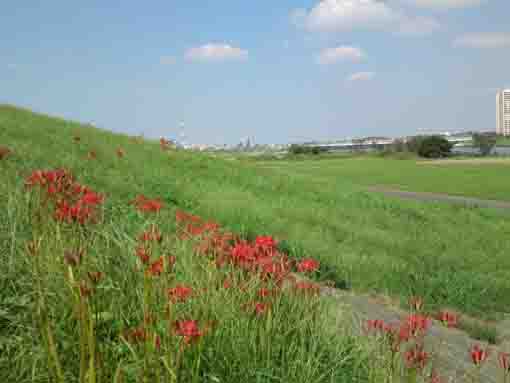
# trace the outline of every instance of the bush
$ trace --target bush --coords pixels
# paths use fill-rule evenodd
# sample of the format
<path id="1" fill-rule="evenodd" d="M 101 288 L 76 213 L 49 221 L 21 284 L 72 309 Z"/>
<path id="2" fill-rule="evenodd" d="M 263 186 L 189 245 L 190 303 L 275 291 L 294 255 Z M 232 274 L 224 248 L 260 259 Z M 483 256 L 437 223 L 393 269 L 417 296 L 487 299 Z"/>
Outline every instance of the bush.
<path id="1" fill-rule="evenodd" d="M 320 154 L 321 150 L 321 148 L 316 146 L 308 146 L 304 145 L 292 144 L 289 149 L 289 153 L 296 155 L 303 154 L 311 154 L 316 155 Z"/>
<path id="2" fill-rule="evenodd" d="M 490 154 L 497 142 L 497 136 L 494 134 L 485 134 L 475 133 L 473 136 L 473 145 L 479 149 L 482 156 L 486 156 Z"/>
<path id="3" fill-rule="evenodd" d="M 418 152 L 419 156 L 427 158 L 438 158 L 447 157 L 450 153 L 453 145 L 446 139 L 440 136 L 432 136 L 423 138 L 419 144 L 418 148 Z"/>

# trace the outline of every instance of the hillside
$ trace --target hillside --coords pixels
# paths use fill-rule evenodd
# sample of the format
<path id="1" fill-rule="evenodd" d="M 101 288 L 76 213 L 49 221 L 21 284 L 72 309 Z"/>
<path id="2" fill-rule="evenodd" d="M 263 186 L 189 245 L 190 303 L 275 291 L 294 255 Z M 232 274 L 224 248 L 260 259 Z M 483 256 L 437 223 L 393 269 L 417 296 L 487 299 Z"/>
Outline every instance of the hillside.
<path id="1" fill-rule="evenodd" d="M 446 305 L 470 314 L 489 317 L 508 310 L 508 296 L 510 292 L 510 242 L 506 241 L 509 231 L 506 218 L 487 210 L 389 200 L 366 192 L 349 181 L 333 176 L 313 182 L 304 174 L 261 169 L 249 162 L 192 152 L 161 150 L 158 142 L 142 141 L 76 123 L 37 114 L 10 106 L 1 106 L 0 111 L 0 145 L 9 147 L 14 153 L 0 163 L 2 178 L 0 189 L 2 211 L 8 212 L 13 190 L 19 190 L 25 176 L 35 169 L 64 167 L 79 175 L 83 182 L 106 193 L 105 209 L 116 210 L 120 201 L 132 200 L 138 194 L 161 198 L 167 204 L 216 220 L 227 228 L 250 238 L 257 234 L 273 234 L 291 255 L 316 257 L 323 262 L 320 279 L 335 279 L 337 286 L 390 294 L 403 300 L 412 295 L 424 296 L 432 305 L 439 307 Z M 10 233 L 3 229 L 0 234 L 9 247 Z M 120 147 L 126 153 L 121 159 L 115 153 Z M 95 151 L 96 159 L 86 159 L 90 151 Z M 129 225 L 130 216 L 126 212 L 124 225 Z"/>

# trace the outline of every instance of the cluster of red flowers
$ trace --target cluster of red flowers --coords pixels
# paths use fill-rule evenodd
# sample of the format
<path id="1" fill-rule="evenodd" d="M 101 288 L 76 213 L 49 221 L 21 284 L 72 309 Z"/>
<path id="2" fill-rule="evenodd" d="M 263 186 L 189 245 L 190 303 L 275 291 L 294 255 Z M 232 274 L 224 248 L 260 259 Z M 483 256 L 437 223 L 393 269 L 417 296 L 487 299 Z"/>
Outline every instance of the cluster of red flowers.
<path id="1" fill-rule="evenodd" d="M 162 137 L 161 139 L 160 137 L 160 146 L 163 151 L 168 150 L 172 144 L 172 141 L 166 139 Z"/>
<path id="2" fill-rule="evenodd" d="M 241 239 L 233 233 L 222 231 L 218 223 L 205 221 L 199 217 L 180 211 L 176 211 L 176 221 L 181 234 L 180 239 L 194 239 L 198 241 L 197 251 L 202 254 L 215 257 L 218 267 L 228 262 L 246 271 L 259 273 L 263 279 L 270 279 L 280 284 L 289 277 L 294 268 L 299 272 L 313 272 L 319 269 L 320 265 L 318 261 L 311 259 L 304 259 L 296 263 L 292 261 L 278 249 L 276 240 L 270 236 L 259 236 L 252 242 Z"/>
<path id="3" fill-rule="evenodd" d="M 44 199 L 41 203 L 45 204 L 49 201 L 54 205 L 54 217 L 57 221 L 71 223 L 76 222 L 83 225 L 97 220 L 97 208 L 103 203 L 104 197 L 91 189 L 76 182 L 72 174 L 64 169 L 58 169 L 49 171 L 35 170 L 25 181 L 25 185 L 31 189 L 37 187 L 44 193 Z"/>
<path id="4" fill-rule="evenodd" d="M 421 373 L 425 367 L 429 359 L 429 355 L 424 349 L 424 337 L 431 323 L 431 319 L 418 313 L 414 313 L 409 315 L 402 321 L 395 323 L 388 323 L 379 319 L 367 321 L 365 330 L 369 333 L 381 334 L 388 344 L 392 353 L 395 354 L 399 352 L 404 344 L 409 343 L 406 351 L 402 354 L 404 359 L 405 365 L 410 369 Z"/>
<path id="5" fill-rule="evenodd" d="M 150 199 L 146 197 L 143 195 L 138 195 L 132 202 L 135 206 L 140 212 L 149 213 L 156 213 L 160 211 L 163 207 L 163 202 L 158 199 Z"/>
<path id="6" fill-rule="evenodd" d="M 171 269 L 175 263 L 175 256 L 164 256 L 160 254 L 158 256 L 157 248 L 161 243 L 163 239 L 162 235 L 159 230 L 155 225 L 151 225 L 148 230 L 143 232 L 138 239 L 138 245 L 135 250 L 135 254 L 145 268 L 146 273 L 153 276 L 159 276 L 165 271 L 165 263 L 167 269 Z"/>

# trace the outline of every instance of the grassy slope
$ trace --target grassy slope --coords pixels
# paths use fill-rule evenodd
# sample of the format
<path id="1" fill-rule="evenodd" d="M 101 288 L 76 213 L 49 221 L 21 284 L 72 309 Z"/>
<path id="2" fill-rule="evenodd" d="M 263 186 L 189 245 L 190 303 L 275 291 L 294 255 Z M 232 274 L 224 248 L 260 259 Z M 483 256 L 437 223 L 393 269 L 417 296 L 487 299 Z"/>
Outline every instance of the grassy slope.
<path id="1" fill-rule="evenodd" d="M 34 168 L 64 166 L 81 175 L 83 181 L 110 195 L 112 199 L 130 199 L 140 192 L 152 197 L 158 197 L 205 216 L 213 217 L 228 228 L 248 234 L 269 233 L 286 240 L 294 252 L 316 256 L 333 269 L 335 280 L 346 280 L 358 289 L 376 290 L 402 296 L 418 294 L 438 305 L 451 305 L 472 314 L 488 315 L 509 310 L 508 299 L 510 292 L 510 243 L 505 240 L 510 232 L 506 219 L 490 212 L 449 206 L 390 201 L 382 197 L 361 192 L 358 187 L 341 177 L 311 179 L 308 174 L 276 171 L 196 153 L 181 152 L 161 153 L 157 143 L 146 142 L 138 144 L 126 137 L 8 107 L 0 107 L 0 142 L 14 149 L 16 155 L 0 163 L 2 179 L 0 194 L 21 182 L 17 173 L 21 167 L 23 176 Z M 88 150 L 96 150 L 99 163 L 90 164 L 84 159 Z M 114 149 L 121 145 L 128 153 L 124 159 L 116 158 Z M 72 137 L 76 134 L 83 138 L 79 144 L 73 143 Z M 69 155 L 74 150 L 75 158 Z"/>

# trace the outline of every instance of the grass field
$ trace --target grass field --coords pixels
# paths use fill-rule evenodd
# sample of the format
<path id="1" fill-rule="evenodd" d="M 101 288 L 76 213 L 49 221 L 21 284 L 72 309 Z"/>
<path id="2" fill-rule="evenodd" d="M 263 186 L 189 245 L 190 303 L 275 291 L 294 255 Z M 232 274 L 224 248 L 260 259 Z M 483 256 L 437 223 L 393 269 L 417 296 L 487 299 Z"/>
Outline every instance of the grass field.
<path id="1" fill-rule="evenodd" d="M 405 160 L 386 158 L 380 158 L 375 156 L 333 157 L 320 160 L 300 160 L 262 161 L 258 162 L 259 166 L 287 173 L 310 177 L 309 179 L 335 182 L 339 180 L 363 187 L 381 185 L 409 191 L 433 192 L 495 200 L 510 201 L 510 182 L 505 176 L 510 170 L 510 159 L 479 159 L 475 161 L 471 159 L 454 159 L 446 161 L 429 161 L 410 158 Z"/>
<path id="2" fill-rule="evenodd" d="M 507 199 L 508 182 L 500 175 L 507 167 L 493 166 L 487 167 L 469 166 L 459 171 L 459 167 L 430 167 L 418 165 L 413 161 L 377 159 L 360 159 L 311 162 L 272 162 L 267 164 L 223 159 L 205 154 L 185 152 L 162 153 L 155 142 L 136 143 L 128 137 L 94 129 L 77 124 L 34 114 L 10 107 L 2 107 L 0 111 L 0 142 L 11 148 L 14 154 L 0 164 L 3 181 L 0 187 L 2 207 L 8 212 L 9 194 L 22 183 L 19 175 L 26 175 L 31 169 L 64 166 L 80 176 L 85 183 L 108 194 L 106 209 L 115 209 L 115 201 L 132 199 L 137 194 L 156 195 L 168 203 L 207 217 L 212 217 L 229 229 L 250 237 L 259 234 L 274 234 L 293 255 L 307 255 L 319 258 L 323 264 L 321 278 L 332 278 L 340 285 L 402 297 L 403 302 L 409 295 L 420 295 L 437 307 L 449 306 L 470 314 L 486 317 L 509 311 L 508 300 L 510 289 L 509 227 L 506 218 L 487 210 L 389 200 L 363 191 L 363 186 L 373 184 L 400 185 L 411 190 L 451 192 L 486 198 Z M 7 229 L 11 223 L 2 225 L 3 253 L 21 246 Z M 98 153 L 94 168 L 85 158 L 91 149 Z M 114 155 L 117 147 L 122 147 L 127 154 L 121 159 Z M 79 144 L 73 141 L 74 134 L 81 137 Z"/>

